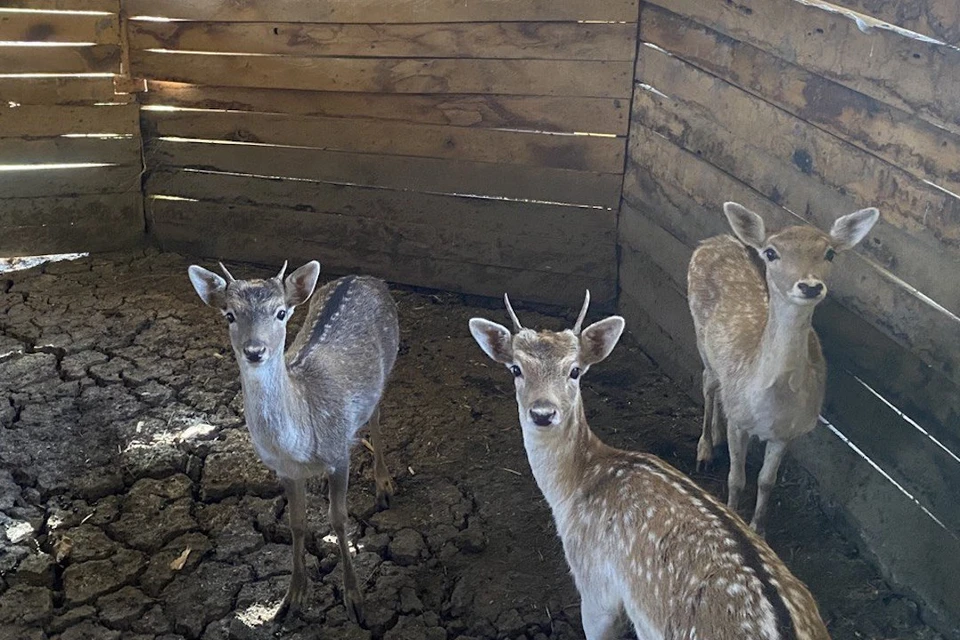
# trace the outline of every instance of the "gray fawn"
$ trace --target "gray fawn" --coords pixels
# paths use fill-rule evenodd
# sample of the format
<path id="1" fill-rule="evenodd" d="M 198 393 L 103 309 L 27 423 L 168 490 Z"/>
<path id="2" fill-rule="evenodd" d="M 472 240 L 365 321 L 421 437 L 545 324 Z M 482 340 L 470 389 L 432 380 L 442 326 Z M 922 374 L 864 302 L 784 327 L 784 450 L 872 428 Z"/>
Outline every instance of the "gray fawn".
<path id="1" fill-rule="evenodd" d="M 654 456 L 614 449 L 600 441 L 587 424 L 580 389 L 581 376 L 611 353 L 625 327 L 623 317 L 609 317 L 580 331 L 589 304 L 589 291 L 574 330 L 537 332 L 523 327 L 504 296 L 516 333 L 496 323 L 480 318 L 470 319 L 470 332 L 489 357 L 508 367 L 514 377 L 524 445 L 535 480 L 551 508 L 566 557 L 581 597 L 581 618 L 587 640 L 610 640 L 615 637 L 618 618 L 626 612 L 640 640 L 667 638 L 725 640 L 752 638 L 772 640 L 821 640 L 829 638 L 812 596 L 763 541 L 735 514 L 677 470 Z"/>
<path id="2" fill-rule="evenodd" d="M 355 622 L 362 622 L 362 598 L 353 566 L 345 530 L 350 453 L 358 429 L 368 423 L 376 462 L 374 468 L 378 507 L 387 507 L 395 488 L 384 461 L 379 420 L 379 403 L 398 353 L 399 331 L 396 306 L 384 282 L 370 277 L 349 276 L 329 283 L 314 294 L 302 327 L 288 350 L 284 352 L 287 323 L 297 307 L 312 297 L 321 267 L 315 260 L 297 269 L 284 280 L 285 266 L 276 277 L 263 280 L 235 280 L 221 263 L 226 279 L 198 266 L 189 267 L 189 278 L 204 303 L 223 312 L 240 371 L 246 422 L 255 449 L 263 462 L 279 475 L 287 498 L 293 546 L 293 571 L 290 586 L 276 619 L 280 620 L 303 605 L 308 586 L 304 563 L 304 546 L 306 529 L 305 486 L 307 478 L 322 474 L 327 475 L 329 492 L 329 520 L 338 540 L 344 575 L 344 596 L 347 613 Z"/>
<path id="3" fill-rule="evenodd" d="M 874 207 L 837 218 L 829 234 L 808 226 L 793 226 L 769 235 L 761 217 L 734 202 L 724 203 L 724 212 L 736 236 L 722 235 L 704 241 L 694 252 L 688 270 L 688 301 L 695 325 L 698 349 L 703 363 L 704 421 L 697 456 L 698 467 L 712 461 L 714 447 L 727 440 L 729 444 L 728 506 L 736 511 L 745 482 L 745 460 L 751 435 L 766 443 L 763 463 L 758 480 L 758 494 L 751 526 L 762 535 L 766 522 L 770 496 L 787 443 L 814 429 L 825 395 L 826 367 L 818 337 L 812 326 L 813 309 L 827 296 L 826 282 L 836 253 L 852 248 L 866 236 L 880 215 Z M 726 434 L 720 428 L 721 408 L 727 419 Z"/>

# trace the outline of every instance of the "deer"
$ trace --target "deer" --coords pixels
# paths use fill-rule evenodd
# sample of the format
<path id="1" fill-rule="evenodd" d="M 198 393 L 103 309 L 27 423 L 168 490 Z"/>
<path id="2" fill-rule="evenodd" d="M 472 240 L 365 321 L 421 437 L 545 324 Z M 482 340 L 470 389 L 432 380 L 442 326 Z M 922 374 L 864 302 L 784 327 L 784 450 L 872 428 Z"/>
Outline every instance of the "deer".
<path id="1" fill-rule="evenodd" d="M 286 261 L 277 276 L 268 279 L 238 280 L 220 263 L 225 278 L 194 264 L 188 268 L 189 279 L 203 302 L 223 313 L 239 368 L 246 423 L 254 449 L 264 464 L 278 475 L 286 497 L 292 541 L 293 566 L 289 588 L 273 621 L 279 623 L 302 607 L 309 589 L 304 562 L 306 526 L 306 482 L 309 477 L 326 476 L 329 501 L 329 522 L 337 537 L 343 571 L 343 596 L 347 614 L 355 623 L 363 624 L 363 600 L 351 558 L 346 530 L 350 453 L 360 427 L 368 424 L 373 452 L 377 509 L 387 508 L 396 489 L 384 459 L 380 425 L 380 402 L 398 354 L 399 330 L 396 305 L 384 281 L 369 277 L 352 275 L 332 281 L 314 293 L 320 272 L 319 262 L 310 261 L 285 278 Z M 285 352 L 286 327 L 296 308 L 312 298 L 303 325 Z"/>
<path id="2" fill-rule="evenodd" d="M 765 443 L 763 463 L 758 475 L 758 493 L 750 526 L 761 535 L 765 533 L 771 493 L 788 443 L 814 430 L 826 393 L 826 364 L 817 334 L 812 325 L 814 309 L 827 296 L 827 281 L 836 254 L 853 248 L 865 237 L 880 217 L 877 208 L 866 208 L 836 219 L 829 234 L 811 226 L 790 226 L 776 233 L 768 233 L 762 217 L 737 203 L 727 201 L 722 208 L 735 236 L 721 235 L 703 241 L 693 253 L 688 270 L 688 301 L 694 324 L 697 346 L 703 365 L 702 387 L 705 411 L 697 452 L 697 470 L 710 465 L 716 447 L 728 441 L 730 463 L 727 507 L 737 511 L 745 483 L 745 464 L 751 436 Z M 726 416 L 726 431 L 721 430 L 721 415 Z"/>
<path id="3" fill-rule="evenodd" d="M 830 639 L 813 597 L 770 548 L 742 519 L 679 471 L 653 455 L 616 449 L 603 443 L 588 426 L 580 386 L 583 376 L 611 353 L 625 328 L 624 318 L 612 315 L 581 330 L 590 301 L 589 290 L 573 330 L 537 331 L 523 327 L 505 294 L 504 300 L 515 331 L 484 318 L 469 320 L 470 333 L 488 357 L 508 368 L 514 379 L 523 443 L 533 476 L 551 510 L 564 552 L 581 599 L 581 620 L 587 640 L 613 640 L 618 630 L 618 621 L 625 612 L 639 639 L 726 640 L 753 638 L 771 640 L 823 640 Z"/>

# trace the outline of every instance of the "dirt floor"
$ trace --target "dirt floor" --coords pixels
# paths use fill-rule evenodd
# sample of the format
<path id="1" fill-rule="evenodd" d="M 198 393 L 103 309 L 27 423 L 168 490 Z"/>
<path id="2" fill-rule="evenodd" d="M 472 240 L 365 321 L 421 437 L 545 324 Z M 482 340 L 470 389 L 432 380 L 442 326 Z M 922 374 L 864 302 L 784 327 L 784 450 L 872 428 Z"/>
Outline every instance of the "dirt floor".
<path id="1" fill-rule="evenodd" d="M 242 421 L 238 374 L 221 317 L 195 297 L 180 256 L 151 253 L 53 264 L 0 276 L 0 475 L 0 638 L 86 640 L 272 638 L 272 625 L 262 623 L 284 594 L 289 574 L 289 533 L 278 483 L 254 456 Z M 400 358 L 382 407 L 385 438 L 399 492 L 391 509 L 374 514 L 371 455 L 361 446 L 355 450 L 350 505 L 369 630 L 348 624 L 340 599 L 336 549 L 326 522 L 326 499 L 315 490 L 310 499 L 310 563 L 314 572 L 312 605 L 279 635 L 299 639 L 465 640 L 486 638 L 581 639 L 578 602 L 547 507 L 530 474 L 522 446 L 509 372 L 487 360 L 467 332 L 467 318 L 480 314 L 505 322 L 505 313 L 489 301 L 396 288 L 403 338 Z M 940 637 L 920 622 L 917 604 L 896 594 L 822 513 L 804 475 L 788 465 L 775 494 L 769 539 L 795 572 L 809 584 L 836 639 Z M 687 473 L 692 472 L 700 409 L 664 376 L 629 339 L 623 340 L 609 360 L 590 371 L 583 384 L 587 413 L 596 432 L 614 446 L 654 452 Z M 571 320 L 521 311 L 526 325 L 562 329 Z M 719 494 L 725 469 L 693 477 Z M 233 274 L 248 278 L 263 272 L 238 265 Z"/>

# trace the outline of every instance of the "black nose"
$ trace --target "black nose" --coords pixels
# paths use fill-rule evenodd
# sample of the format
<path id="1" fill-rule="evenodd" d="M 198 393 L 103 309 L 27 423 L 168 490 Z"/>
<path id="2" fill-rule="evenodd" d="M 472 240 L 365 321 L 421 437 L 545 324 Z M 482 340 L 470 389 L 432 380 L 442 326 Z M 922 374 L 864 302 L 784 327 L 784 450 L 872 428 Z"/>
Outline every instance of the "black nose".
<path id="1" fill-rule="evenodd" d="M 815 298 L 819 296 L 823 289 L 823 283 L 818 283 L 814 285 L 809 285 L 803 282 L 799 282 L 797 286 L 802 294 L 807 298 Z"/>
<path id="2" fill-rule="evenodd" d="M 248 361 L 255 363 L 262 360 L 266 352 L 266 348 L 262 346 L 248 346 L 243 349 L 244 354 Z"/>
<path id="3" fill-rule="evenodd" d="M 529 413 L 534 423 L 538 426 L 549 426 L 556 415 L 556 410 L 550 409 L 536 408 L 538 409 L 531 409 Z"/>

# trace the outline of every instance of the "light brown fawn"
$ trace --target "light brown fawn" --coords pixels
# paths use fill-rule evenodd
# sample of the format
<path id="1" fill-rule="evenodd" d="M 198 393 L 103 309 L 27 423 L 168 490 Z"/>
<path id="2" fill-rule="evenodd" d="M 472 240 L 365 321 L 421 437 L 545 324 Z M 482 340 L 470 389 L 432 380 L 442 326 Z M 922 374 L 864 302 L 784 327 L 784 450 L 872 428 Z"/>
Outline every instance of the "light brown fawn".
<path id="1" fill-rule="evenodd" d="M 853 247 L 865 237 L 880 215 L 874 207 L 837 218 L 829 235 L 810 226 L 793 226 L 769 235 L 761 217 L 736 203 L 724 203 L 724 212 L 737 238 L 727 235 L 707 239 L 694 251 L 688 270 L 688 297 L 703 366 L 704 421 L 697 456 L 698 467 L 712 461 L 714 447 L 727 440 L 729 444 L 728 506 L 736 511 L 745 482 L 745 461 L 751 435 L 766 443 L 763 465 L 759 474 L 757 499 L 751 526 L 762 535 L 765 527 L 771 493 L 787 443 L 815 429 L 825 392 L 826 366 L 812 320 L 815 306 L 827 296 L 826 284 L 835 254 Z M 727 419 L 726 434 L 720 428 L 721 408 Z"/>
<path id="2" fill-rule="evenodd" d="M 581 597 L 581 617 L 587 640 L 610 640 L 615 635 L 618 619 L 624 611 L 632 623 L 639 639 L 716 640 L 752 639 L 781 640 L 822 640 L 830 638 L 807 588 L 793 576 L 768 545 L 736 515 L 685 476 L 655 456 L 613 449 L 599 440 L 587 425 L 580 389 L 581 376 L 611 353 L 625 326 L 622 317 L 609 317 L 580 331 L 589 303 L 589 291 L 574 330 L 537 332 L 522 327 L 505 295 L 505 301 L 516 331 L 481 318 L 470 319 L 470 332 L 489 357 L 507 366 L 514 376 L 523 440 L 534 478 L 551 508 L 566 557 Z"/>
<path id="3" fill-rule="evenodd" d="M 235 280 L 221 263 L 226 279 L 198 266 L 189 267 L 189 278 L 203 302 L 223 312 L 240 370 L 246 422 L 255 449 L 264 463 L 279 475 L 287 497 L 293 548 L 293 571 L 290 586 L 276 617 L 278 621 L 301 606 L 309 588 L 304 565 L 304 546 L 306 529 L 305 484 L 308 477 L 325 474 L 328 478 L 330 523 L 338 539 L 344 575 L 344 596 L 347 613 L 355 622 L 362 622 L 362 600 L 345 532 L 350 453 L 357 432 L 365 423 L 369 425 L 375 460 L 374 472 L 378 507 L 386 507 L 395 489 L 384 461 L 379 420 L 379 403 L 398 353 L 399 331 L 396 306 L 384 282 L 370 277 L 349 276 L 326 284 L 313 296 L 304 324 L 285 354 L 286 325 L 296 308 L 312 297 L 321 267 L 315 260 L 296 270 L 284 280 L 285 266 L 276 277 L 264 280 Z"/>

